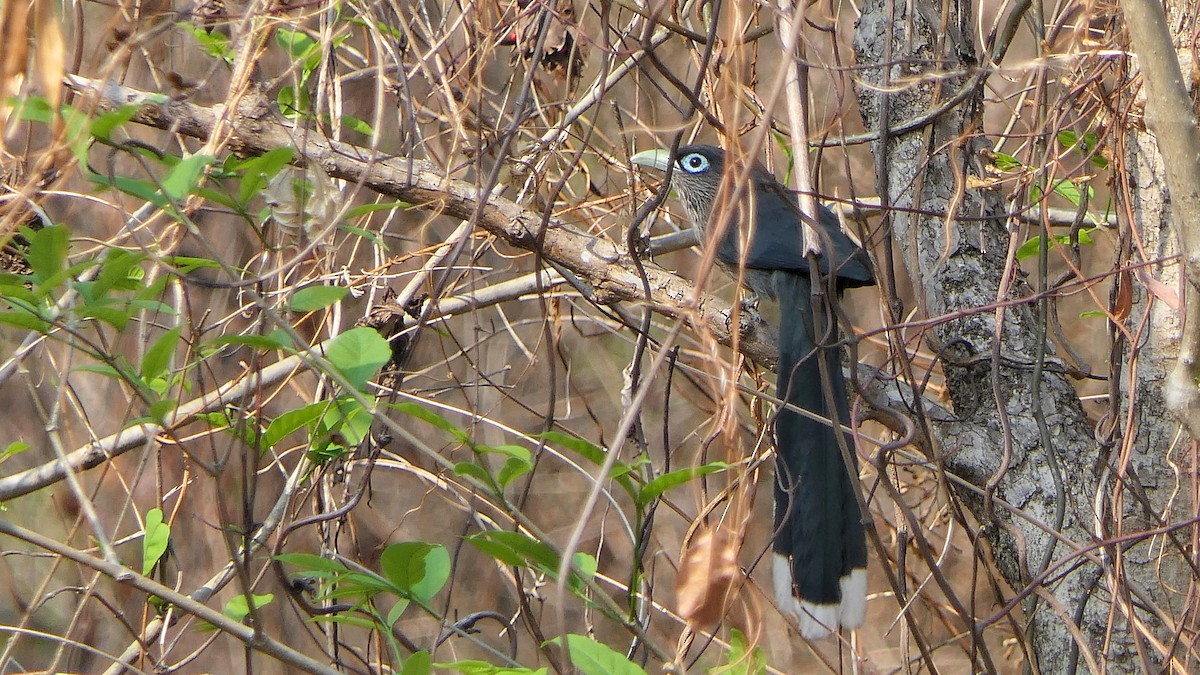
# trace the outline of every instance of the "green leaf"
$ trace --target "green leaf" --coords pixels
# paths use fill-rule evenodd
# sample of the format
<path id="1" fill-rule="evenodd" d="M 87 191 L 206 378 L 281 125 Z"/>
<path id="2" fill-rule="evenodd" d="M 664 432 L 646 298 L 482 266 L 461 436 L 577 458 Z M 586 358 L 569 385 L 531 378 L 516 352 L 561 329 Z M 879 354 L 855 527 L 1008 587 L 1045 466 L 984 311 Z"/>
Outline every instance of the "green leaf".
<path id="1" fill-rule="evenodd" d="M 425 603 L 440 591 L 447 581 L 450 573 L 450 556 L 444 546 L 423 542 L 401 542 L 387 547 L 381 557 L 380 563 L 382 572 L 404 596 Z"/>
<path id="2" fill-rule="evenodd" d="M 350 573 L 349 568 L 341 562 L 313 554 L 301 553 L 290 553 L 274 556 L 275 560 L 298 567 L 302 573 L 311 574 L 321 572 L 341 574 Z"/>
<path id="3" fill-rule="evenodd" d="M 422 650 L 410 655 L 404 662 L 402 668 L 398 671 L 397 675 L 430 675 L 432 672 L 432 664 L 431 657 L 428 651 Z"/>
<path id="4" fill-rule="evenodd" d="M 293 343 L 290 335 L 282 329 L 277 329 L 266 335 L 236 335 L 220 337 L 204 344 L 203 349 L 208 352 L 218 351 L 222 346 L 231 345 L 244 346 L 265 351 L 271 351 L 290 348 Z"/>
<path id="5" fill-rule="evenodd" d="M 1078 206 L 1081 200 L 1081 192 L 1078 185 L 1071 181 L 1066 179 L 1062 179 L 1055 182 L 1053 186 L 1053 192 L 1067 200 L 1073 205 Z"/>
<path id="6" fill-rule="evenodd" d="M 330 434 L 335 433 L 340 435 L 339 443 L 351 446 L 357 446 L 365 440 L 369 434 L 374 417 L 370 409 L 364 407 L 354 398 L 347 396 L 343 396 L 335 399 L 325 407 L 321 422 L 324 430 Z M 368 397 L 373 405 L 373 397 Z"/>
<path id="7" fill-rule="evenodd" d="M 470 462 L 459 462 L 454 465 L 453 470 L 456 475 L 475 479 L 481 484 L 491 489 L 494 479 L 485 468 L 477 464 Z"/>
<path id="8" fill-rule="evenodd" d="M 170 414 L 175 411 L 178 406 L 178 401 L 169 398 L 155 401 L 149 406 L 148 412 L 148 416 L 157 423 L 166 425 L 167 419 Z M 161 395 L 163 391 L 158 391 L 159 387 L 155 387 L 154 383 L 150 383 L 152 388 Z M 164 391 L 166 387 L 161 387 Z"/>
<path id="9" fill-rule="evenodd" d="M 331 614 L 313 617 L 310 621 L 351 625 L 369 630 L 376 630 L 380 627 L 373 621 L 364 617 L 345 614 Z"/>
<path id="10" fill-rule="evenodd" d="M 145 515 L 145 528 L 143 532 L 143 551 L 142 574 L 148 575 L 167 550 L 171 531 L 170 526 L 163 522 L 163 511 L 158 508 L 152 508 Z"/>
<path id="11" fill-rule="evenodd" d="M 161 208 L 166 208 L 170 203 L 159 189 L 157 185 L 150 181 L 130 178 L 118 175 L 110 178 L 101 174 L 93 173 L 87 173 L 87 179 L 103 187 L 112 188 L 147 202 Z"/>
<path id="12" fill-rule="evenodd" d="M 731 629 L 730 648 L 724 664 L 711 668 L 707 671 L 708 675 L 762 675 L 767 672 L 767 664 L 761 648 L 756 645 L 751 649 L 751 645 L 742 632 L 735 628 Z"/>
<path id="13" fill-rule="evenodd" d="M 148 257 L 144 253 L 127 251 L 119 248 L 110 248 L 104 258 L 99 273 L 91 285 L 88 292 L 89 301 L 93 301 L 107 296 L 109 292 L 115 289 L 124 290 L 134 290 L 140 286 L 140 282 L 145 276 L 145 272 L 138 265 Z"/>
<path id="14" fill-rule="evenodd" d="M 389 627 L 394 626 L 395 623 L 411 603 L 408 599 L 403 598 L 399 598 L 393 605 L 385 618 L 385 624 Z"/>
<path id="15" fill-rule="evenodd" d="M 216 162 L 216 158 L 208 155 L 193 155 L 184 159 L 172 167 L 162 181 L 162 189 L 171 200 L 178 201 L 192 192 L 199 184 L 206 167 Z"/>
<path id="16" fill-rule="evenodd" d="M 325 356 L 349 382 L 355 389 L 363 390 L 368 382 L 392 357 L 391 347 L 385 339 L 381 337 L 377 331 L 368 327 L 359 327 L 340 334 L 326 348 Z"/>
<path id="17" fill-rule="evenodd" d="M 203 52 L 210 56 L 221 59 L 226 62 L 232 64 L 234 59 L 234 52 L 229 46 L 229 38 L 219 31 L 208 32 L 198 25 L 187 22 L 177 22 L 175 25 L 193 36 L 199 44 Z"/>
<path id="18" fill-rule="evenodd" d="M 289 56 L 296 58 L 302 58 L 306 56 L 316 49 L 318 45 L 315 40 L 303 32 L 285 28 L 279 28 L 276 33 L 276 42 L 288 52 Z"/>
<path id="19" fill-rule="evenodd" d="M 545 575 L 552 580 L 557 580 L 560 557 L 558 553 L 548 545 L 519 532 L 491 530 L 466 537 L 467 541 L 480 550 L 494 559 L 504 564 L 516 567 L 527 567 Z M 567 586 L 573 592 L 578 592 L 594 572 L 594 562 L 589 559 L 572 558 L 573 563 L 584 562 L 592 571 L 573 569 Z"/>
<path id="20" fill-rule="evenodd" d="M 338 302 L 346 296 L 350 291 L 349 287 L 314 285 L 299 290 L 291 298 L 290 307 L 294 312 L 304 313 L 322 309 Z"/>
<path id="21" fill-rule="evenodd" d="M 389 406 L 393 411 L 415 417 L 451 434 L 458 442 L 469 443 L 469 434 L 439 414 L 415 402 L 403 402 Z"/>
<path id="22" fill-rule="evenodd" d="M 326 403 L 314 403 L 294 410 L 288 411 L 274 418 L 269 424 L 260 441 L 264 450 L 272 448 L 287 436 L 301 428 L 312 425 L 321 417 L 327 405 Z"/>
<path id="23" fill-rule="evenodd" d="M 544 441 L 570 450 L 583 457 L 596 466 L 602 466 L 606 459 L 606 453 L 602 448 L 584 439 L 556 431 L 548 431 L 536 436 Z"/>
<path id="24" fill-rule="evenodd" d="M 312 109 L 311 96 L 306 88 L 288 85 L 281 88 L 277 95 L 277 103 L 282 115 L 292 119 L 309 115 Z"/>
<path id="25" fill-rule="evenodd" d="M 496 481 L 501 487 L 505 487 L 513 480 L 531 471 L 533 466 L 531 452 L 522 446 L 512 445 L 491 446 L 481 445 L 475 447 L 478 452 L 486 454 L 498 454 L 507 458 L 497 476 Z"/>
<path id="26" fill-rule="evenodd" d="M 168 256 L 161 259 L 163 263 L 173 267 L 182 274 L 187 274 L 197 269 L 222 269 L 222 265 L 218 261 L 207 258 L 188 256 Z"/>
<path id="27" fill-rule="evenodd" d="M 347 221 L 352 220 L 364 215 L 381 211 L 389 211 L 397 209 L 405 209 L 410 207 L 409 203 L 398 201 L 389 201 L 387 202 L 364 204 L 354 207 L 348 210 L 344 219 Z"/>
<path id="28" fill-rule="evenodd" d="M 51 124 L 54 119 L 54 113 L 47 99 L 39 96 L 33 96 L 14 102 L 14 112 L 18 119 L 45 124 Z"/>
<path id="29" fill-rule="evenodd" d="M 0 463 L 16 455 L 28 450 L 33 446 L 23 441 L 14 441 L 1 451 L 0 452 Z"/>
<path id="30" fill-rule="evenodd" d="M 125 306 L 120 307 L 97 304 L 85 305 L 77 310 L 80 317 L 90 319 L 95 319 L 108 324 L 118 330 L 123 330 L 132 318 L 135 311 Z"/>
<path id="31" fill-rule="evenodd" d="M 691 467 L 680 469 L 663 474 L 648 482 L 642 489 L 638 497 L 642 505 L 649 503 L 670 489 L 686 483 L 698 477 L 728 469 L 730 465 L 724 462 L 713 462 L 696 467 Z"/>
<path id="32" fill-rule="evenodd" d="M 145 353 L 141 366 L 140 373 L 144 379 L 149 379 L 159 377 L 167 373 L 171 358 L 174 354 L 180 340 L 183 326 L 178 326 L 162 334 Z"/>
<path id="33" fill-rule="evenodd" d="M 252 197 L 258 193 L 286 166 L 295 158 L 295 152 L 293 148 L 285 146 L 271 150 L 259 156 L 251 158 L 239 164 L 238 168 L 244 171 L 240 186 L 239 197 L 243 204 L 247 203 Z"/>
<path id="34" fill-rule="evenodd" d="M 43 282 L 65 270 L 69 245 L 69 232 L 66 227 L 59 225 L 49 225 L 32 234 L 29 244 L 27 259 L 36 280 Z"/>
<path id="35" fill-rule="evenodd" d="M 585 636 L 573 634 L 567 634 L 566 639 L 572 665 L 585 675 L 646 675 L 645 671 L 639 666 L 631 662 L 623 655 L 605 645 Z"/>
<path id="36" fill-rule="evenodd" d="M 433 667 L 440 671 L 446 670 L 459 672 L 465 675 L 545 675 L 549 672 L 545 667 L 534 670 L 522 667 L 504 667 L 496 666 L 486 662 L 477 660 L 461 660 L 456 662 L 442 663 L 434 663 Z"/>
<path id="37" fill-rule="evenodd" d="M 227 602 L 223 610 L 224 615 L 236 621 L 241 622 L 249 615 L 251 606 L 251 600 L 244 594 L 239 594 Z M 265 594 L 261 595 L 253 594 L 249 596 L 252 600 L 254 609 L 259 609 L 269 604 L 273 599 L 273 594 Z"/>
<path id="38" fill-rule="evenodd" d="M 341 125 L 345 128 L 357 132 L 366 136 L 371 136 L 374 132 L 373 128 L 366 122 L 350 115 L 342 115 L 340 119 Z"/>
<path id="39" fill-rule="evenodd" d="M 559 446 L 573 451 L 581 456 L 596 466 L 602 466 L 606 460 L 607 454 L 602 448 L 581 438 L 555 431 L 548 431 L 537 436 L 547 443 Z M 630 478 L 628 474 L 632 473 L 634 469 L 633 465 L 621 462 L 615 462 L 610 477 L 614 480 L 631 496 L 637 499 L 640 492 L 639 487 Z"/>
<path id="40" fill-rule="evenodd" d="M 27 312 L 19 311 L 13 312 L 0 312 L 0 324 L 6 324 L 22 330 L 28 330 L 44 334 L 49 332 L 51 324 L 38 316 Z"/>
<path id="41" fill-rule="evenodd" d="M 994 164 L 998 169 L 1006 171 L 1018 169 L 1023 166 L 1019 160 L 1013 156 L 1002 152 L 996 152 L 995 155 Z"/>
<path id="42" fill-rule="evenodd" d="M 110 138 L 113 131 L 130 121 L 138 111 L 139 107 L 131 105 L 123 105 L 119 109 L 100 114 L 90 121 L 89 132 L 93 137 L 106 140 Z"/>
<path id="43" fill-rule="evenodd" d="M 1079 317 L 1084 319 L 1091 318 L 1107 318 L 1108 314 L 1102 310 L 1088 310 L 1080 313 Z"/>
<path id="44" fill-rule="evenodd" d="M 1016 252 L 1016 256 L 1017 260 L 1024 260 L 1038 255 L 1039 253 L 1042 238 L 1039 236 L 1033 236 L 1021 245 Z M 1053 247 L 1053 241 L 1051 238 L 1048 249 Z"/>

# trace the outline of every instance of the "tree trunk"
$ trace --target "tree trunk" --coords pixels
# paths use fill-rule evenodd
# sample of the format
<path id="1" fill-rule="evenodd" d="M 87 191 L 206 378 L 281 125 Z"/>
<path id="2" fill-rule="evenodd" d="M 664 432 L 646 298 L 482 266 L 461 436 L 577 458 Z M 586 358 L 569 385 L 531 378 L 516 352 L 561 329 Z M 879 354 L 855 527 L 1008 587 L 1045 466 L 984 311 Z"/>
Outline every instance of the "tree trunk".
<path id="1" fill-rule="evenodd" d="M 957 421 L 931 424 L 933 460 L 974 487 L 955 486 L 956 493 L 980 525 L 1001 574 L 1025 600 L 1016 621 L 1026 636 L 1025 654 L 1042 673 L 1062 673 L 1082 669 L 1118 673 L 1151 667 L 1167 658 L 1172 627 L 1162 620 L 1185 616 L 1181 593 L 1187 591 L 1189 567 L 1181 554 L 1192 546 L 1190 529 L 1170 537 L 1117 539 L 1187 520 L 1187 513 L 1157 515 L 1171 496 L 1180 507 L 1191 507 L 1190 456 L 1173 419 L 1164 415 L 1158 388 L 1175 325 L 1168 317 L 1143 322 L 1141 312 L 1171 313 L 1162 302 L 1142 303 L 1124 325 L 1149 337 L 1136 347 L 1121 342 L 1128 363 L 1112 370 L 1123 386 L 1113 394 L 1123 402 L 1119 420 L 1106 420 L 1114 445 L 1096 433 L 1048 338 L 1047 300 L 1025 282 L 1013 255 L 1025 238 L 1007 219 L 1010 209 L 999 192 L 976 188 L 987 183 L 988 144 L 981 127 L 984 77 L 979 75 L 969 1 L 896 3 L 873 0 L 864 3 L 854 45 L 861 71 L 858 96 L 867 130 L 899 130 L 874 142 L 878 187 L 888 217 L 884 224 L 902 258 L 898 263 L 914 285 L 919 316 L 940 319 L 923 337 L 939 358 Z M 968 634 L 1001 610 L 962 602 L 962 628 Z M 963 92 L 963 99 L 925 125 L 906 125 Z M 1135 604 L 1142 629 L 1130 630 L 1130 607 Z M 891 321 L 901 324 L 906 314 L 897 300 Z M 988 669 L 988 655 L 981 653 L 977 666 Z M 1057 129 L 1041 130 L 1051 144 Z M 1117 275 L 1128 284 L 1137 276 Z"/>

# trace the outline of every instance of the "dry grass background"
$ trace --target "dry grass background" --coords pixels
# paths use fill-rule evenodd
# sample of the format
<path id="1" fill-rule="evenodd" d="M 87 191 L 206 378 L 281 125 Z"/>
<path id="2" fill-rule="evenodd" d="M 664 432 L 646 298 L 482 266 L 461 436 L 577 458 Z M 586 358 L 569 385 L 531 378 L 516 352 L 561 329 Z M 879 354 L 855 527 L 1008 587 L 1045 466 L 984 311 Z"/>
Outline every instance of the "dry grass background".
<path id="1" fill-rule="evenodd" d="M 649 392 L 640 413 L 641 440 L 616 438 L 637 334 L 621 319 L 642 317 L 640 306 L 623 303 L 623 318 L 564 285 L 430 322 L 420 333 L 395 400 L 421 402 L 469 432 L 477 444 L 519 444 L 541 453 L 535 473 L 497 497 L 453 477 L 435 458 L 470 462 L 470 450 L 411 418 L 395 416 L 400 432 L 372 458 L 368 447 L 314 471 L 286 502 L 284 551 L 333 552 L 372 570 L 389 542 L 428 541 L 446 545 L 454 559 L 451 581 L 427 613 L 409 609 L 395 631 L 442 662 L 509 654 L 524 666 L 549 665 L 557 652 L 538 643 L 566 632 L 589 634 L 655 671 L 668 659 L 696 671 L 719 662 L 733 626 L 754 635 L 776 672 L 890 672 L 923 669 L 899 612 L 913 612 L 942 672 L 967 672 L 976 646 L 953 617 L 916 554 L 905 553 L 904 573 L 917 601 L 898 607 L 878 567 L 900 563 L 873 559 L 868 624 L 847 642 L 808 645 L 798 638 L 761 590 L 770 586 L 761 557 L 770 540 L 769 472 L 745 462 L 765 419 L 755 394 L 773 379 L 699 331 L 677 331 L 678 357 L 651 369 L 653 350 L 641 360 Z M 72 3 L 63 8 L 66 70 L 211 107 L 249 91 L 274 96 L 289 85 L 310 90 L 315 117 L 304 123 L 379 154 L 428 160 L 449 176 L 485 185 L 492 176 L 501 194 L 580 231 L 623 244 L 634 213 L 656 189 L 629 171 L 631 152 L 684 139 L 729 144 L 754 137 L 771 112 L 780 137 L 787 131 L 781 108 L 766 109 L 765 97 L 782 68 L 770 9 L 750 2 L 645 6 L 623 1 L 558 4 L 543 38 L 546 60 L 525 58 L 538 44 L 538 4 L 431 1 L 427 2 L 265 3 Z M 130 225 L 144 201 L 89 185 L 69 163 L 48 180 L 37 163 L 54 143 L 43 126 L 13 121 L 7 132 L 8 151 L 29 178 L 7 184 L 34 196 L 51 220 L 69 225 L 75 256 L 112 246 L 220 259 L 258 282 L 237 286 L 229 276 L 203 270 L 180 278 L 163 298 L 179 315 L 146 313 L 124 332 L 91 329 L 107 350 L 136 360 L 163 328 L 179 321 L 189 339 L 271 330 L 282 319 L 314 343 L 348 329 L 394 289 L 445 297 L 474 294 L 539 268 L 539 258 L 475 229 L 440 288 L 422 267 L 459 225 L 432 203 L 386 208 L 343 221 L 341 207 L 388 201 L 360 186 L 317 179 L 331 194 L 302 217 L 242 217 L 208 200 L 190 203 L 190 228 L 159 214 Z M 140 558 L 141 517 L 161 505 L 173 527 L 170 556 L 156 578 L 187 594 L 233 559 L 242 571 L 208 603 L 217 608 L 248 587 L 276 597 L 259 615 L 265 633 L 311 655 L 327 654 L 353 671 L 385 670 L 389 652 L 377 633 L 350 625 L 314 624 L 286 594 L 264 552 L 236 561 L 241 533 L 255 529 L 276 502 L 290 476 L 306 475 L 305 447 L 299 436 L 260 457 L 229 433 L 197 420 L 80 476 L 79 494 L 62 483 L 7 503 L 2 517 L 94 555 L 97 526 L 129 565 Z M 142 636 L 155 614 L 144 595 L 84 567 L 5 540 L 2 563 L 3 669 L 101 672 Z M 145 411 L 125 383 L 81 370 L 83 356 L 60 339 L 41 341 L 0 385 L 6 443 L 23 438 L 37 449 L 4 462 L 4 475 L 50 460 L 51 437 L 66 451 L 119 430 Z M 820 193 L 846 201 L 875 194 L 870 146 L 836 143 L 861 132 L 853 90 L 853 5 L 811 5 L 805 35 L 812 68 L 812 138 L 828 144 L 816 155 Z M 894 557 L 906 552 L 895 511 L 875 482 L 892 480 L 921 519 L 941 571 L 982 617 L 1000 609 L 1012 593 L 967 536 L 934 464 L 898 457 L 881 477 L 864 461 L 863 482 L 879 534 Z M 680 550 L 696 516 L 714 502 L 709 518 L 745 535 L 738 558 L 751 577 L 724 623 L 703 626 L 691 645 L 676 649 L 686 625 L 674 612 Z M 630 612 L 625 627 L 543 577 L 501 565 L 462 541 L 487 523 L 510 530 L 517 512 L 559 549 L 583 520 L 579 549 L 599 560 L 597 588 Z M 630 531 L 634 507 L 610 482 L 595 510 L 581 511 L 597 467 L 567 460 L 532 437 L 551 428 L 647 462 L 644 475 L 720 459 L 738 467 L 670 491 L 640 532 Z M 129 668 L 135 672 L 286 672 L 288 668 L 184 617 L 144 644 Z M 1021 92 L 1035 68 L 1019 40 L 993 84 L 985 126 L 1007 153 L 1024 157 Z M 197 139 L 129 124 L 121 128 L 125 149 L 95 146 L 87 157 L 95 170 L 144 178 L 146 163 L 129 156 L 133 141 L 171 155 L 198 151 Z M 246 415 L 266 419 L 329 395 L 330 383 L 312 370 L 301 371 L 239 402 Z M 195 392 L 209 390 L 271 359 L 246 349 L 228 349 L 188 374 Z M 313 283 L 348 286 L 355 292 L 335 309 L 303 317 L 286 312 L 288 293 Z M 982 635 L 998 666 L 1016 672 L 1022 661 L 1012 623 L 1000 620 Z M 869 288 L 849 298 L 846 310 L 864 332 L 881 327 L 880 296 Z M 597 83 L 625 64 L 658 29 L 672 35 L 585 106 Z M 276 40 L 283 30 L 301 31 L 317 45 L 312 73 Z M 690 278 L 701 262 L 694 249 L 658 255 L 653 262 Z M 449 624 L 481 610 L 514 622 L 481 621 L 476 632 L 439 641 Z M 882 368 L 893 362 L 880 336 L 859 344 L 859 359 Z M 1080 120 L 1093 113 L 1085 94 L 1064 82 L 1059 94 Z M 200 48 L 206 33 L 231 37 L 229 64 Z M 703 36 L 712 12 L 719 15 L 713 62 L 702 72 Z M 1103 230 L 1083 263 L 1099 273 L 1111 260 Z M 632 598 L 625 586 L 641 538 L 646 578 Z M 888 430 L 865 423 L 858 452 L 870 458 Z M 781 144 L 769 138 L 764 155 L 781 176 L 788 170 Z M 655 314 L 651 340 L 676 334 L 675 320 Z M 1103 365 L 1107 344 L 1086 340 L 1074 346 Z M 655 219 L 653 236 L 681 228 L 681 213 Z M 912 359 L 927 370 L 935 362 L 914 332 Z M 26 335 L 7 327 L 0 334 L 6 359 Z M 327 122 L 348 115 L 368 123 L 372 135 Z M 707 289 L 732 299 L 730 281 L 714 272 Z M 1091 307 L 1077 296 L 1059 308 L 1068 319 Z M 981 7 L 978 30 L 990 28 L 1000 7 Z M 684 88 L 698 92 L 704 115 L 689 113 Z M 1080 5 L 1074 24 L 1099 15 L 1100 8 Z M 1064 37 L 1064 54 L 1097 47 Z M 872 216 L 857 226 L 860 236 L 875 242 Z M 44 26 L 33 58 L 50 58 Z M 722 378 L 736 378 L 744 389 L 731 398 Z M 938 398 L 939 373 L 933 368 L 928 395 Z M 667 29 L 646 24 L 647 12 L 657 12 Z M 229 150 L 218 137 L 205 147 L 219 154 Z M 1086 319 L 1067 333 L 1093 331 Z M 579 46 L 577 59 L 557 51 Z M 177 365 L 196 356 L 181 349 Z"/>

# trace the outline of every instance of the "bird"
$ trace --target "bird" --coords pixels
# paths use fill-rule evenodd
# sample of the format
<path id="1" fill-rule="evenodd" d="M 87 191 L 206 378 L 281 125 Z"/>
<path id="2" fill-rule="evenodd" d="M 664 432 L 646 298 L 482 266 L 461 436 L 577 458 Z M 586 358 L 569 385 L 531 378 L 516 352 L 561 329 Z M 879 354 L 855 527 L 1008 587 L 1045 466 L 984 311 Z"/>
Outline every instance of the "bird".
<path id="1" fill-rule="evenodd" d="M 787 405 L 775 415 L 775 505 L 772 572 L 774 593 L 778 607 L 795 618 L 800 634 L 811 641 L 828 637 L 840 628 L 861 627 L 865 617 L 867 581 L 867 554 L 864 522 L 857 496 L 857 471 L 849 472 L 840 447 L 838 433 L 852 450 L 852 439 L 836 425 L 848 424 L 850 416 L 836 320 L 826 315 L 823 335 L 817 335 L 811 284 L 830 280 L 836 292 L 875 284 L 869 255 L 842 231 L 834 214 L 821 204 L 815 231 L 821 240 L 817 278 L 812 273 L 803 234 L 804 219 L 792 194 L 759 162 L 750 162 L 748 173 L 753 219 L 744 223 L 746 210 L 734 206 L 714 209 L 724 174 L 741 169 L 721 148 L 705 145 L 689 145 L 678 148 L 669 186 L 680 199 L 704 246 L 716 246 L 715 261 L 754 295 L 776 300 L 780 306 L 776 393 Z M 666 172 L 672 157 L 668 150 L 657 149 L 637 153 L 630 158 L 635 165 Z M 836 422 L 818 421 L 792 410 L 791 405 Z M 820 359 L 825 359 L 829 390 L 821 374 Z M 828 409 L 828 400 L 835 402 L 835 416 Z"/>

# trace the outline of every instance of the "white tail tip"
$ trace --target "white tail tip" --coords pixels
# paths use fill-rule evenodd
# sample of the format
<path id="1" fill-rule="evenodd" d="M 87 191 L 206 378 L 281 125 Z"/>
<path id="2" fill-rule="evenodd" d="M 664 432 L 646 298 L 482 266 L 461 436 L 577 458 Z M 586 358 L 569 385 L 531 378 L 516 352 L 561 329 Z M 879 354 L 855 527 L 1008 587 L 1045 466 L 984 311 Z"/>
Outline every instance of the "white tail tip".
<path id="1" fill-rule="evenodd" d="M 836 604 L 821 604 L 799 599 L 794 596 L 789 557 L 779 554 L 773 554 L 773 585 L 777 603 L 780 609 L 795 618 L 800 633 L 806 640 L 817 640 L 827 638 L 840 627 L 857 629 L 865 620 L 867 581 L 866 570 L 861 568 L 851 570 L 850 574 L 839 579 L 842 601 Z"/>

